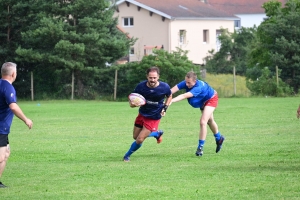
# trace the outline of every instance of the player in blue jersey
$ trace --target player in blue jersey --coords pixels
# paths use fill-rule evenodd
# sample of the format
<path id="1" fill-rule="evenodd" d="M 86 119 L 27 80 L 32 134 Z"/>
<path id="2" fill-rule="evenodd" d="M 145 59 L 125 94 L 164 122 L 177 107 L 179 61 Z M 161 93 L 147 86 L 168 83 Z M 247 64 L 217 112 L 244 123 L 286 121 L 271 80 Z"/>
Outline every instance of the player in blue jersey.
<path id="1" fill-rule="evenodd" d="M 15 80 L 17 76 L 16 65 L 15 63 L 7 62 L 2 65 L 1 71 L 2 79 L 0 79 L 0 179 L 3 172 L 7 161 L 10 155 L 10 150 L 8 136 L 14 115 L 15 115 L 20 119 L 31 129 L 33 124 L 31 120 L 26 117 L 20 108 L 16 103 L 16 93 L 14 88 L 12 84 Z M 0 181 L 0 188 L 5 188 L 6 186 Z"/>
<path id="2" fill-rule="evenodd" d="M 127 153 L 124 155 L 123 160 L 126 162 L 130 161 L 131 154 L 138 150 L 142 145 L 142 144 L 147 137 L 155 137 L 159 144 L 162 140 L 163 130 L 158 130 L 158 126 L 160 122 L 161 117 L 164 116 L 167 109 L 172 99 L 170 87 L 167 83 L 159 81 L 159 76 L 160 72 L 158 67 L 152 67 L 147 70 L 146 74 L 147 80 L 143 81 L 137 85 L 133 92 L 141 94 L 146 100 L 146 104 L 139 108 L 139 113 L 134 122 L 133 135 L 134 141 L 131 145 Z M 138 107 L 134 102 L 129 101 L 131 107 Z"/>
<path id="3" fill-rule="evenodd" d="M 190 105 L 195 108 L 200 108 L 202 114 L 200 120 L 200 128 L 199 141 L 198 146 L 196 152 L 196 156 L 203 156 L 203 151 L 204 145 L 207 133 L 207 124 L 208 124 L 215 137 L 217 147 L 216 148 L 216 154 L 221 150 L 222 144 L 225 139 L 220 133 L 218 129 L 218 126 L 214 119 L 213 114 L 214 111 L 217 106 L 218 102 L 218 96 L 216 91 L 210 86 L 207 83 L 197 79 L 197 75 L 193 72 L 188 72 L 185 77 L 185 80 L 181 82 L 174 86 L 171 90 L 173 94 L 182 89 L 186 89 L 186 93 L 180 95 L 172 99 L 171 103 L 180 101 L 184 99 L 187 99 Z"/>

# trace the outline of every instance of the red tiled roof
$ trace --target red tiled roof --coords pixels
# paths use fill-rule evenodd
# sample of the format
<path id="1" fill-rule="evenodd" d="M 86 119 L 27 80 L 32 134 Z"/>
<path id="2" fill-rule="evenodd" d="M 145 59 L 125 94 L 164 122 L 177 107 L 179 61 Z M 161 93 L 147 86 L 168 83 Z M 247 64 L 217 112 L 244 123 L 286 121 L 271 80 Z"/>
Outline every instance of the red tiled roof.
<path id="1" fill-rule="evenodd" d="M 118 29 L 125 34 L 128 39 L 129 39 L 132 37 L 128 34 L 130 33 L 128 33 L 119 25 L 116 26 L 117 28 Z"/>
<path id="2" fill-rule="evenodd" d="M 225 11 L 231 14 L 258 14 L 265 13 L 265 11 L 262 7 L 263 3 L 270 1 L 268 0 L 206 0 L 207 4 L 208 4 L 218 9 L 219 10 Z M 277 0 L 280 1 L 282 4 L 283 7 L 287 1 L 288 0 Z"/>
<path id="3" fill-rule="evenodd" d="M 130 1 L 133 2 L 137 2 L 141 4 L 145 5 L 153 9 L 157 10 L 170 16 L 173 18 L 235 18 L 237 17 L 229 13 L 222 11 L 219 10 L 208 4 L 203 3 L 199 0 L 137 0 L 135 1 Z"/>

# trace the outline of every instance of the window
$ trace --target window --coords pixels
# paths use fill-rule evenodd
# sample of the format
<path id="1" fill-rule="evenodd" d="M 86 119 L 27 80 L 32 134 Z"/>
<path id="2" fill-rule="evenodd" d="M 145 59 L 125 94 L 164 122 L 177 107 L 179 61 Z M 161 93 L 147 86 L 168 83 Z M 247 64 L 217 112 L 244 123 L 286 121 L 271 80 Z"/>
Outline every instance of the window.
<path id="1" fill-rule="evenodd" d="M 209 30 L 203 30 L 203 42 L 204 44 L 209 43 Z"/>
<path id="2" fill-rule="evenodd" d="M 221 42 L 218 37 L 221 35 L 221 30 L 216 30 L 216 51 L 218 52 L 220 50 L 221 46 Z"/>
<path id="3" fill-rule="evenodd" d="M 129 54 L 130 52 L 130 55 L 134 55 L 134 47 L 131 47 L 130 50 Z"/>
<path id="4" fill-rule="evenodd" d="M 241 21 L 239 20 L 235 20 L 234 23 L 234 27 L 237 28 L 241 27 Z"/>
<path id="5" fill-rule="evenodd" d="M 181 44 L 181 45 L 186 43 L 186 31 L 184 30 L 180 30 L 179 33 L 179 44 Z"/>
<path id="6" fill-rule="evenodd" d="M 127 17 L 123 18 L 123 26 L 126 27 L 131 27 L 135 24 L 134 23 L 133 17 Z"/>

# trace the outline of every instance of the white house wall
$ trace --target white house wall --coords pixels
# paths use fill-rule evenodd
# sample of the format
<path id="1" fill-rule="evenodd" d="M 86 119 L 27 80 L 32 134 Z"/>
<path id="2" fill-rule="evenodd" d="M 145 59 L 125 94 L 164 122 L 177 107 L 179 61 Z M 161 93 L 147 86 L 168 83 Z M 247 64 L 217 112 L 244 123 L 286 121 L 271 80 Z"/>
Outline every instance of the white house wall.
<path id="1" fill-rule="evenodd" d="M 204 20 L 175 20 L 171 22 L 170 29 L 170 47 L 171 51 L 176 50 L 176 47 L 181 47 L 181 49 L 189 51 L 188 56 L 190 60 L 194 63 L 199 64 L 203 64 L 203 59 L 209 54 L 207 54 L 209 50 L 216 49 L 217 46 L 216 41 L 217 41 L 216 36 L 216 31 L 222 29 L 220 28 L 228 29 L 229 32 L 233 32 L 234 28 L 234 21 Z M 179 30 L 186 30 L 186 44 L 179 45 Z M 209 32 L 208 42 L 206 43 L 203 42 L 203 30 L 208 30 Z"/>
<path id="2" fill-rule="evenodd" d="M 134 46 L 135 55 L 130 55 L 130 61 L 137 61 L 141 60 L 144 54 L 144 45 L 149 46 L 163 45 L 164 49 L 168 51 L 169 43 L 169 31 L 168 33 L 169 27 L 169 20 L 166 18 L 164 22 L 161 16 L 153 13 L 151 17 L 149 11 L 141 8 L 139 12 L 137 6 L 131 4 L 128 8 L 125 2 L 124 4 L 119 5 L 119 12 L 115 12 L 115 17 L 118 17 L 118 24 L 127 32 L 128 32 L 131 37 L 138 38 Z M 134 17 L 134 27 L 123 27 L 122 17 Z"/>
<path id="3" fill-rule="evenodd" d="M 149 11 L 142 8 L 138 11 L 138 7 L 132 4 L 128 7 L 126 3 L 118 5 L 119 12 L 115 12 L 114 16 L 118 18 L 118 23 L 126 33 L 127 32 L 131 37 L 138 38 L 134 46 L 134 54 L 129 57 L 130 61 L 140 61 L 144 55 L 144 45 L 149 46 L 163 45 L 165 50 L 169 52 L 176 50 L 176 47 L 180 47 L 184 50 L 189 50 L 188 56 L 190 60 L 196 64 L 203 64 L 203 58 L 206 57 L 209 50 L 216 49 L 217 46 L 216 41 L 216 31 L 222 28 L 227 28 L 229 32 L 233 32 L 234 26 L 234 20 L 212 20 L 208 19 L 186 20 L 170 20 L 166 18 L 163 22 L 162 16 L 156 14 L 150 15 Z M 134 17 L 134 27 L 124 27 L 122 19 L 124 17 Z M 179 41 L 179 30 L 186 30 L 186 43 L 180 46 Z M 203 30 L 209 30 L 209 42 L 203 44 Z"/>
<path id="4" fill-rule="evenodd" d="M 256 27 L 260 25 L 263 21 L 266 16 L 265 14 L 237 14 L 235 15 L 241 18 L 241 26 L 243 27 L 250 28 L 254 26 L 255 24 L 256 26 Z"/>

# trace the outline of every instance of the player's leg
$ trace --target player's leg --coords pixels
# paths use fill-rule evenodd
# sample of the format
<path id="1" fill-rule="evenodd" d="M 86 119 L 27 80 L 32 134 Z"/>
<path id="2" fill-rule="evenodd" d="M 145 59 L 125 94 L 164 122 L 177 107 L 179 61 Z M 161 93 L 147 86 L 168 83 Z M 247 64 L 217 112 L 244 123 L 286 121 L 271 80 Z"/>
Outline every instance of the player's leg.
<path id="1" fill-rule="evenodd" d="M 125 162 L 129 162 L 131 154 L 132 154 L 142 146 L 142 144 L 138 144 L 136 141 L 136 140 L 138 137 L 143 128 L 143 116 L 142 116 L 139 114 L 136 118 L 134 123 L 133 134 L 133 138 L 134 140 L 129 149 L 124 156 L 123 159 Z"/>
<path id="2" fill-rule="evenodd" d="M 142 146 L 142 143 L 137 143 L 136 138 L 137 140 L 138 136 L 142 130 L 142 126 L 141 128 L 140 125 L 135 124 L 134 128 L 133 129 L 133 138 L 135 139 L 131 145 L 129 149 L 126 153 L 123 158 L 124 161 L 126 162 L 130 161 L 130 158 L 129 157 Z"/>
<path id="3" fill-rule="evenodd" d="M 162 142 L 162 136 L 164 132 L 163 130 L 157 130 L 159 131 L 154 131 L 150 133 L 148 137 L 152 137 L 156 138 L 158 144 Z"/>
<path id="4" fill-rule="evenodd" d="M 2 176 L 2 174 L 4 170 L 8 159 L 10 155 L 10 150 L 8 142 L 8 135 L 0 134 L 0 179 Z M 2 188 L 6 187 L 0 180 L 0 188 Z"/>
<path id="5" fill-rule="evenodd" d="M 202 114 L 200 120 L 200 129 L 199 138 L 198 147 L 196 152 L 196 156 L 202 156 L 203 154 L 203 150 L 206 138 L 207 132 L 207 124 L 212 114 L 215 109 L 215 107 L 207 106 L 206 105 L 202 111 L 201 109 Z"/>
<path id="6" fill-rule="evenodd" d="M 159 122 L 160 124 L 160 119 L 158 120 L 154 119 L 146 118 L 144 125 L 147 129 L 153 131 L 147 136 L 150 137 L 155 137 L 157 141 L 158 144 L 162 142 L 162 136 L 164 132 L 163 130 L 158 130 Z"/>
<path id="7" fill-rule="evenodd" d="M 218 153 L 222 147 L 223 142 L 225 139 L 226 138 L 222 135 L 221 134 L 218 129 L 218 126 L 214 119 L 213 115 L 212 113 L 210 120 L 209 118 L 208 124 L 210 128 L 214 135 L 217 147 L 216 148 L 216 153 Z"/>

